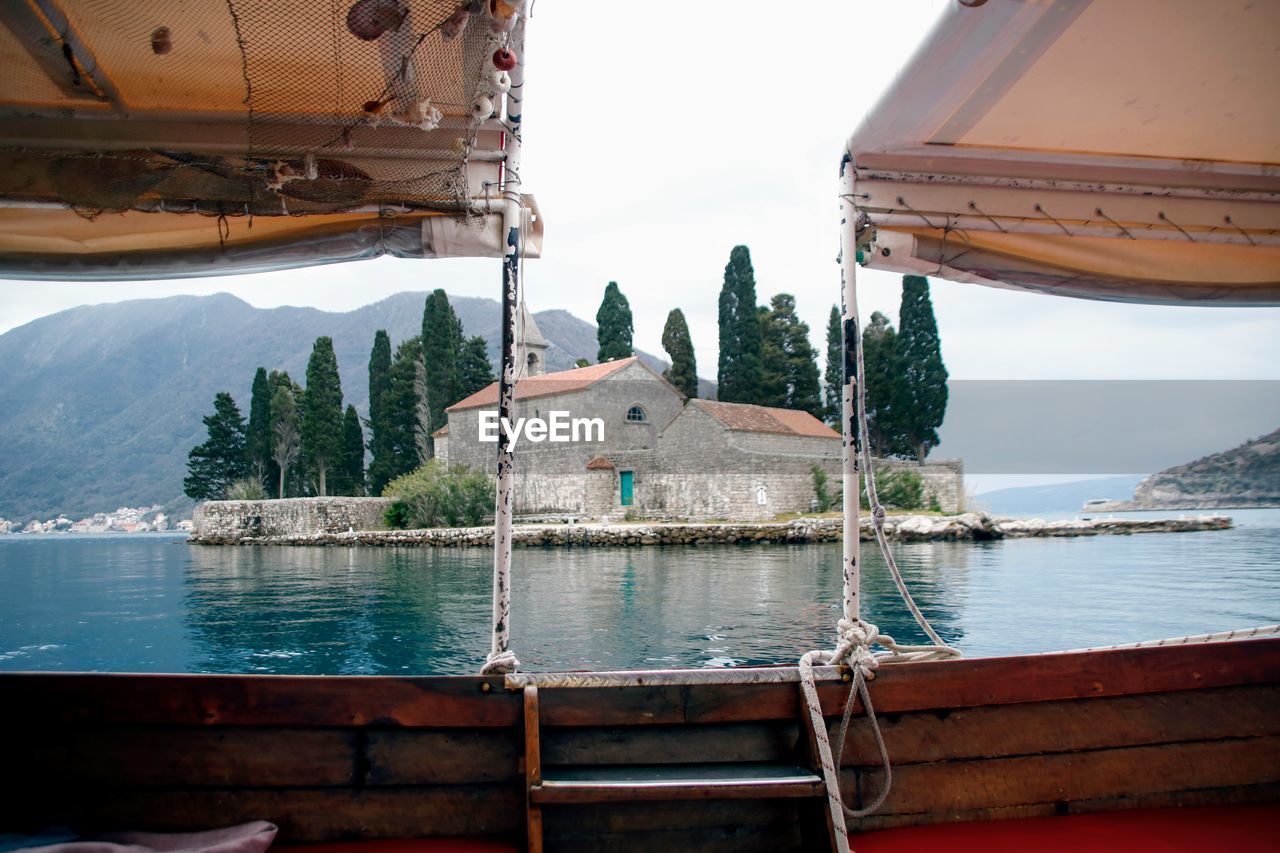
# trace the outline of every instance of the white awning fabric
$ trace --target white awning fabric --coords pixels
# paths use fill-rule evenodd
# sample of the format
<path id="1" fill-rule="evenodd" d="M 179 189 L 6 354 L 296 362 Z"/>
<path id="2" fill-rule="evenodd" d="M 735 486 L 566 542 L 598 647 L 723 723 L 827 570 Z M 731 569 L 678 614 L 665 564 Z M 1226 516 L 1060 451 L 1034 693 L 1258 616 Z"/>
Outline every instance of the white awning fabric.
<path id="1" fill-rule="evenodd" d="M 412 258 L 501 256 L 505 240 L 500 216 L 505 153 L 510 143 L 507 89 L 494 52 L 507 49 L 523 62 L 524 30 L 521 0 L 489 4 L 443 0 L 349 0 L 333 5 L 304 0 L 236 0 L 202 4 L 179 0 L 13 0 L 0 8 L 0 276 L 23 278 L 141 278 L 225 274 L 358 259 L 384 254 Z M 542 225 L 535 212 L 523 237 L 526 256 L 538 256 Z"/>
<path id="2" fill-rule="evenodd" d="M 954 0 L 928 37 L 850 140 L 847 152 L 855 172 L 862 263 L 874 268 L 1078 297 L 1156 303 L 1280 304 L 1280 6 L 1242 0 Z"/>

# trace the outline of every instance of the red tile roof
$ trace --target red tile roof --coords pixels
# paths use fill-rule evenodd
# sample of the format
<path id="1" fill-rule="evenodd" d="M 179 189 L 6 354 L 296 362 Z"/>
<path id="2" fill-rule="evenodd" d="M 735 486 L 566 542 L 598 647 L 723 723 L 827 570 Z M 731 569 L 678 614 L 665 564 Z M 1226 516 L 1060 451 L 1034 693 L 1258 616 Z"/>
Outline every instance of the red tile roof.
<path id="1" fill-rule="evenodd" d="M 447 437 L 449 432 L 449 426 L 450 425 L 446 424 L 440 428 L 432 433 L 431 434 L 432 437 Z"/>
<path id="2" fill-rule="evenodd" d="M 698 399 L 689 402 L 698 406 L 731 430 L 833 439 L 841 439 L 840 435 L 809 413 L 804 411 L 760 406 L 751 404 L 730 403 Z"/>
<path id="3" fill-rule="evenodd" d="M 587 463 L 586 470 L 614 470 L 616 466 L 609 460 L 602 456 L 597 456 Z"/>
<path id="4" fill-rule="evenodd" d="M 626 358 L 569 370 L 520 379 L 516 384 L 516 399 L 520 400 L 579 391 L 588 387 L 637 361 L 636 355 Z M 498 383 L 495 382 L 448 407 L 445 411 L 450 412 L 495 405 L 498 401 Z"/>

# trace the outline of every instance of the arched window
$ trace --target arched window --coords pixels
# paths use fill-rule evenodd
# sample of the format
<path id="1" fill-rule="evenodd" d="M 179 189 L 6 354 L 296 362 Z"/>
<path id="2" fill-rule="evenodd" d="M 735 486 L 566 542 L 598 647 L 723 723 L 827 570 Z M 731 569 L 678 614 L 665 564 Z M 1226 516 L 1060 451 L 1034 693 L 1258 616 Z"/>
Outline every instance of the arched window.
<path id="1" fill-rule="evenodd" d="M 647 421 L 647 416 L 643 408 L 635 404 L 629 408 L 626 414 L 626 420 L 629 422 L 636 422 L 638 423 Z"/>

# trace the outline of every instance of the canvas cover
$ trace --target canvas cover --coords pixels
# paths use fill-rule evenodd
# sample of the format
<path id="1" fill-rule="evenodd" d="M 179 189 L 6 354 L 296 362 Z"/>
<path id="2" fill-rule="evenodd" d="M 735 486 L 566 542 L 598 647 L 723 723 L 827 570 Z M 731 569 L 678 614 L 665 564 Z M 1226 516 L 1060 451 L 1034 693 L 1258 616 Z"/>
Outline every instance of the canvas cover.
<path id="1" fill-rule="evenodd" d="M 863 262 L 873 268 L 1080 297 L 1157 303 L 1280 304 L 1280 30 L 1280 4 L 1237 0 L 952 0 L 930 35 L 848 142 L 855 177 Z"/>
<path id="2" fill-rule="evenodd" d="M 13 0 L 0 7 L 0 275 L 36 278 L 137 278 L 262 270 L 391 254 L 406 257 L 500 256 L 503 247 L 499 199 L 507 126 L 492 55 L 504 46 L 523 58 L 523 17 L 506 33 L 489 25 L 489 7 L 510 8 L 503 0 L 346 0 L 320 3 L 314 0 Z M 535 214 L 527 230 L 525 254 L 537 255 L 542 225 Z M 495 102 L 494 116 L 476 118 L 472 104 L 483 96 Z"/>

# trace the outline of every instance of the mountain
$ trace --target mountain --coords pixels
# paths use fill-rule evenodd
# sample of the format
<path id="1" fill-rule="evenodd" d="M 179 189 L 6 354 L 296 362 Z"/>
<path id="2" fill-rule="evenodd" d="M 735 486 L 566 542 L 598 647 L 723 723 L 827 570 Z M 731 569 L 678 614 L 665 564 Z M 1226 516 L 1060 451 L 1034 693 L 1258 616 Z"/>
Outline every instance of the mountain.
<path id="1" fill-rule="evenodd" d="M 257 366 L 286 370 L 301 383 L 315 337 L 332 336 L 345 398 L 367 416 L 367 364 L 376 329 L 386 329 L 394 344 L 419 333 L 426 293 L 404 292 L 344 314 L 296 307 L 258 309 L 231 295 L 183 296 L 80 307 L 41 318 L 0 336 L 0 516 L 22 521 L 65 513 L 73 517 L 129 506 L 165 503 L 170 510 L 190 505 L 181 495 L 188 450 L 206 438 L 201 418 L 210 413 L 214 393 L 229 390 L 247 418 L 251 383 Z M 596 360 L 596 327 L 559 309 L 534 314 L 548 343 L 548 369 L 569 369 L 579 357 Z M 500 308 L 494 300 L 469 297 L 450 298 L 468 336 L 483 335 L 496 366 L 499 344 Z M 661 371 L 667 362 L 638 350 L 640 357 Z"/>
<path id="2" fill-rule="evenodd" d="M 1043 513 L 1078 512 L 1087 500 L 1113 498 L 1130 493 L 1142 479 L 1142 475 L 1123 475 L 1055 484 L 1015 487 L 995 490 L 978 494 L 973 499 L 979 509 L 999 515 L 1029 515 Z"/>
<path id="3" fill-rule="evenodd" d="M 1234 507 L 1280 507 L 1280 428 L 1269 434 L 1246 442 L 1235 448 L 1161 471 L 1142 481 L 1134 491 L 1133 503 L 1136 508 L 1161 508 L 1176 509 Z"/>

